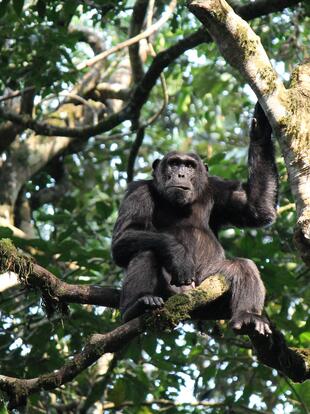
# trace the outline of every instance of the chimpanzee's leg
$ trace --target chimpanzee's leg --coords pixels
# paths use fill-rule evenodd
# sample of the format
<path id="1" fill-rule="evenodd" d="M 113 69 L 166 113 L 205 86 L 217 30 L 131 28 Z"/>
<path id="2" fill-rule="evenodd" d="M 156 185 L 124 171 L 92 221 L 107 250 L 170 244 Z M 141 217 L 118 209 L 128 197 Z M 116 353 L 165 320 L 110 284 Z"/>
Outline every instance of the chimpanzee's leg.
<path id="1" fill-rule="evenodd" d="M 158 296 L 160 291 L 159 284 L 160 274 L 161 270 L 157 263 L 155 255 L 150 251 L 146 251 L 140 253 L 131 260 L 126 270 L 125 278 L 123 283 L 120 304 L 120 308 L 123 320 L 127 321 L 141 314 L 148 309 L 151 309 L 163 306 L 164 302 L 162 297 Z"/>
<path id="2" fill-rule="evenodd" d="M 266 335 L 271 333 L 268 321 L 265 317 L 261 316 L 264 304 L 265 296 L 265 289 L 258 270 L 255 264 L 252 260 L 240 258 L 236 258 L 231 260 L 225 259 L 220 265 L 217 271 L 225 276 L 231 287 L 231 313 L 232 311 L 231 325 L 234 330 L 240 333 L 244 333 L 248 330 L 245 328 L 253 328 L 261 334 Z"/>

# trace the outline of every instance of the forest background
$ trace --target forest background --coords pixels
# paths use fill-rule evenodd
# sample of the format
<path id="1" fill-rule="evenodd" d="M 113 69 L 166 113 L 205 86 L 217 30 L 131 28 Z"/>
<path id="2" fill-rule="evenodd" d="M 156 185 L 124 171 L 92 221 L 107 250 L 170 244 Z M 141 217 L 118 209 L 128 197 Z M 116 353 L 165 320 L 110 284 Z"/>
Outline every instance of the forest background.
<path id="1" fill-rule="evenodd" d="M 122 273 L 112 262 L 110 250 L 112 229 L 127 183 L 135 179 L 150 177 L 152 161 L 173 149 L 197 152 L 208 163 L 211 174 L 245 181 L 249 126 L 257 98 L 239 71 L 228 64 L 200 22 L 189 11 L 184 1 L 85 1 L 3 0 L 0 5 L 0 238 L 11 239 L 16 247 L 32 256 L 37 263 L 66 283 L 112 287 L 110 300 L 121 285 Z M 283 374 L 258 362 L 247 337 L 236 337 L 223 320 L 218 324 L 208 320 L 201 328 L 187 322 L 171 332 L 145 333 L 129 341 L 119 350 L 104 354 L 98 361 L 61 386 L 47 390 L 39 389 L 29 394 L 28 407 L 19 409 L 31 413 L 93 413 L 112 412 L 148 414 L 153 413 L 243 413 L 306 414 L 310 412 L 310 382 L 294 383 Z M 85 303 L 70 303 L 69 310 L 53 291 L 32 288 L 12 273 L 5 272 L 0 279 L 0 413 L 6 413 L 7 392 L 6 377 L 33 378 L 60 368 L 70 361 L 70 356 L 79 353 L 92 334 L 109 332 L 120 326 L 120 315 L 117 309 Z M 277 161 L 280 177 L 280 195 L 277 222 L 266 229 L 225 229 L 219 235 L 228 255 L 251 258 L 258 266 L 267 289 L 266 311 L 291 347 L 309 348 L 310 336 L 309 312 L 310 294 L 308 261 L 300 259 L 300 251 L 293 242 L 297 215 L 282 152 L 277 145 Z M 247 21 L 260 39 L 274 68 L 286 87 L 295 67 L 309 57 L 309 3 L 305 1 L 283 0 L 229 1 L 237 13 Z"/>

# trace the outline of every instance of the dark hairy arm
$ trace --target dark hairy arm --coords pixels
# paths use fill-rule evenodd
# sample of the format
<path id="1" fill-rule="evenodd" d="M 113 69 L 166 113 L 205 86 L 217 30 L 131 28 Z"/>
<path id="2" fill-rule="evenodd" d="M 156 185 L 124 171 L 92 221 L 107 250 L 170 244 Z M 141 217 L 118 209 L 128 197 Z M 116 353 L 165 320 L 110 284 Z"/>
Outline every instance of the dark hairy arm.
<path id="1" fill-rule="evenodd" d="M 211 218 L 211 226 L 219 227 L 222 225 L 234 225 L 240 227 L 259 227 L 272 223 L 276 217 L 276 207 L 278 195 L 278 177 L 274 154 L 274 147 L 271 137 L 271 127 L 259 103 L 257 103 L 255 109 L 250 132 L 250 142 L 248 158 L 248 178 L 247 183 L 243 184 L 235 180 L 223 180 L 217 177 L 210 177 L 210 184 L 213 189 L 215 203 Z"/>
<path id="2" fill-rule="evenodd" d="M 183 261 L 187 253 L 184 246 L 175 240 L 173 235 L 156 231 L 152 223 L 152 219 L 154 210 L 154 202 L 150 187 L 150 181 L 140 182 L 133 182 L 128 189 L 119 211 L 119 215 L 114 228 L 112 242 L 112 253 L 115 263 L 121 267 L 127 267 L 132 258 L 141 252 L 147 251 L 151 251 L 155 254 L 162 266 L 164 266 L 172 276 L 172 282 L 177 285 L 186 284 L 190 284 L 194 276 L 193 265 L 191 260 Z"/>

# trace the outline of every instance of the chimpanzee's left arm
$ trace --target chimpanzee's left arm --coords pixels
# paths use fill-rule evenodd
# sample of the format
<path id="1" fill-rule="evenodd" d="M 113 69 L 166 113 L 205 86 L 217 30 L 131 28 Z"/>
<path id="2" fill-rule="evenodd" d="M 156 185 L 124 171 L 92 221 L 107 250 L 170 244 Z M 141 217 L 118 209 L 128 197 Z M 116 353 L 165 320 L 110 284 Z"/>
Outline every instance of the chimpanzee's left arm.
<path id="1" fill-rule="evenodd" d="M 223 225 L 234 225 L 240 227 L 259 227 L 272 223 L 276 217 L 276 207 L 278 195 L 278 177 L 274 154 L 274 147 L 271 138 L 271 128 L 269 122 L 258 102 L 255 107 L 254 115 L 250 132 L 250 142 L 248 160 L 248 181 L 244 184 L 234 180 L 224 180 L 218 177 L 210 177 L 209 181 L 214 195 L 214 205 L 210 220 L 211 227 L 216 231 Z"/>

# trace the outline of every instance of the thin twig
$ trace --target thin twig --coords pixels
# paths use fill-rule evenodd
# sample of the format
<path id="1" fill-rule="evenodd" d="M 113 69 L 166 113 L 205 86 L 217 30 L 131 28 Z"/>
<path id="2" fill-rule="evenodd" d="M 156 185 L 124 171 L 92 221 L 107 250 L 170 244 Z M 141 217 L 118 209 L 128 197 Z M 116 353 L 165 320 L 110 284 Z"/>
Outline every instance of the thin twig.
<path id="1" fill-rule="evenodd" d="M 20 91 L 13 92 L 7 95 L 4 95 L 0 97 L 0 102 L 2 102 L 8 100 L 13 99 L 22 95 L 26 93 L 27 92 L 31 91 L 35 89 L 33 86 L 29 86 L 31 87 L 26 87 L 26 88 Z"/>
<path id="2" fill-rule="evenodd" d="M 278 207 L 277 211 L 277 215 L 278 213 L 279 215 L 287 211 L 288 210 L 294 209 L 295 207 L 295 203 L 290 203 L 284 206 Z"/>
<path id="3" fill-rule="evenodd" d="M 127 183 L 129 183 L 133 180 L 134 170 L 134 166 L 138 153 L 143 141 L 144 137 L 145 129 L 141 127 L 137 129 L 137 131 L 136 138 L 131 148 L 131 149 L 128 160 L 127 173 Z"/>
<path id="4" fill-rule="evenodd" d="M 168 21 L 172 14 L 176 6 L 177 2 L 176 0 L 172 0 L 168 6 L 168 9 L 159 20 L 146 30 L 143 32 L 123 42 L 122 42 L 106 51 L 105 51 L 90 59 L 77 65 L 77 69 L 80 70 L 84 69 L 85 67 L 89 67 L 93 65 L 99 61 L 103 60 L 112 54 L 120 50 L 130 46 L 148 37 L 157 31 L 164 24 Z"/>

